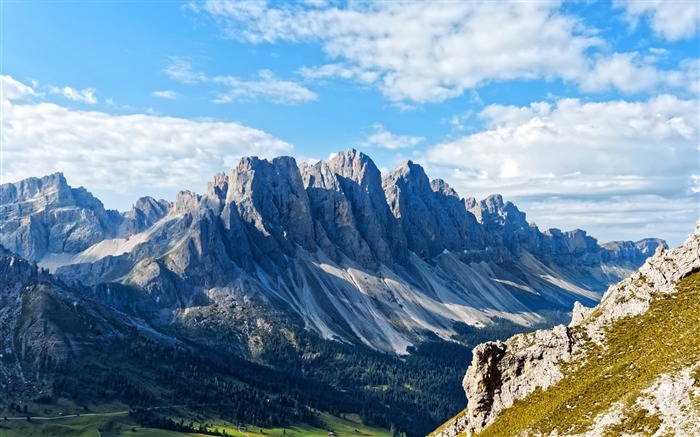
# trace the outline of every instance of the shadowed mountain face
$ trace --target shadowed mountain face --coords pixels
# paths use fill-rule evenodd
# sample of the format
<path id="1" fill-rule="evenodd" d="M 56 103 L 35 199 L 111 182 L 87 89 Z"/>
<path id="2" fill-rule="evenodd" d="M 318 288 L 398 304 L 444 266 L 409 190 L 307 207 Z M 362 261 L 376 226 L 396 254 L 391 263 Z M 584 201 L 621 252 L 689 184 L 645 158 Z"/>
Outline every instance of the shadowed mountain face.
<path id="1" fill-rule="evenodd" d="M 616 242 L 601 246 L 583 231 L 537 230 L 514 205 L 495 195 L 483 200 L 463 199 L 442 180 L 430 181 L 420 166 L 408 160 L 383 178 L 371 158 L 353 149 L 326 162 L 298 165 L 290 156 L 273 159 L 243 158 L 229 175 L 217 174 L 204 196 L 182 191 L 172 203 L 141 198 L 127 214 L 108 210 L 83 188 L 70 188 L 61 174 L 0 186 L 0 244 L 50 270 L 66 281 L 79 281 L 92 287 L 93 296 L 113 307 L 145 318 L 155 324 L 211 333 L 211 339 L 227 333 L 226 340 L 250 355 L 257 351 L 255 338 L 282 325 L 304 326 L 323 336 L 399 353 L 433 335 L 450 339 L 455 321 L 482 327 L 498 316 L 526 326 L 542 321 L 540 310 L 570 311 L 576 299 L 593 306 L 607 287 L 638 267 L 664 241 Z"/>
<path id="2" fill-rule="evenodd" d="M 45 270 L 0 247 L 0 392 L 6 400 L 26 394 L 25 390 L 30 386 L 34 394 L 51 387 L 52 380 L 44 378 L 48 370 L 54 370 L 81 355 L 85 349 L 94 349 L 123 338 L 130 332 L 144 332 L 147 337 L 165 343 L 172 343 L 170 339 L 151 330 L 147 324 L 88 297 L 54 277 Z"/>

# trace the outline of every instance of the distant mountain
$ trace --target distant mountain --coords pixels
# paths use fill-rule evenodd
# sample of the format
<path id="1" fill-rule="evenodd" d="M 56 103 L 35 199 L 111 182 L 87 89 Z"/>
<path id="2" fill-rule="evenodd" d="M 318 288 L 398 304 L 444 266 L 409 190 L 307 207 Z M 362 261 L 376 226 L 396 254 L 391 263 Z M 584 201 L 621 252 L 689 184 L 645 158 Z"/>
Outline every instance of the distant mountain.
<path id="1" fill-rule="evenodd" d="M 430 181 L 421 166 L 407 160 L 383 178 L 370 157 L 351 149 L 326 162 L 299 165 L 289 156 L 270 161 L 244 157 L 228 176 L 219 173 L 203 195 L 182 191 L 173 202 L 141 198 L 127 214 L 104 209 L 103 204 L 83 188 L 71 188 L 61 173 L 39 179 L 33 178 L 0 187 L 0 243 L 12 251 L 37 262 L 68 282 L 77 281 L 92 287 L 92 296 L 111 306 L 163 326 L 195 327 L 202 317 L 215 328 L 231 333 L 227 346 L 255 356 L 255 338 L 285 324 L 307 327 L 325 337 L 399 353 L 434 336 L 450 340 L 455 322 L 484 327 L 497 317 L 525 326 L 543 322 L 545 311 L 568 312 L 576 300 L 593 306 L 607 286 L 633 271 L 664 242 L 656 239 L 600 245 L 582 230 L 564 232 L 554 229 L 543 232 L 528 223 L 516 206 L 496 195 L 483 200 L 463 199 L 442 180 Z"/>
<path id="2" fill-rule="evenodd" d="M 700 435 L 700 323 L 700 221 L 695 233 L 680 247 L 670 251 L 660 248 L 637 272 L 609 289 L 598 306 L 589 309 L 576 304 L 572 322 L 567 326 L 515 336 L 504 342 L 490 342 L 477 346 L 463 383 L 468 401 L 468 408 L 431 435 L 435 437 L 453 437 L 459 435 L 499 436 L 510 435 L 535 436 L 674 435 L 683 436 Z M 632 250 L 632 246 L 616 244 L 611 247 L 621 251 Z"/>

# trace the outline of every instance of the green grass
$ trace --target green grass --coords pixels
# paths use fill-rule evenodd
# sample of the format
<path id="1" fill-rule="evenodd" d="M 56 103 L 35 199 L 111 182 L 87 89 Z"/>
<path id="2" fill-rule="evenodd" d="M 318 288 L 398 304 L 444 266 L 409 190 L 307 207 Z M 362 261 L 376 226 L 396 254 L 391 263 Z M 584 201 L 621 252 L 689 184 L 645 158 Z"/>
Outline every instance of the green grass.
<path id="1" fill-rule="evenodd" d="M 654 434 L 660 427 L 662 423 L 659 417 L 651 414 L 648 410 L 640 408 L 633 405 L 630 409 L 625 411 L 625 414 L 620 423 L 612 426 L 605 431 L 604 437 L 615 437 L 630 433 L 641 434 L 646 436 Z"/>
<path id="2" fill-rule="evenodd" d="M 143 437 L 171 437 L 204 436 L 198 433 L 182 433 L 150 428 L 142 428 L 127 414 L 117 416 L 85 416 L 47 421 L 32 420 L 30 423 L 23 420 L 4 421 L 0 419 L 0 437 L 20 437 L 35 436 L 58 437 L 94 437 L 100 435 L 104 437 L 120 436 Z M 390 431 L 385 429 L 370 427 L 363 424 L 356 414 L 348 414 L 342 417 L 334 416 L 328 413 L 319 412 L 320 428 L 302 422 L 286 428 L 263 428 L 247 425 L 240 428 L 235 424 L 223 420 L 203 418 L 209 429 L 225 430 L 229 435 L 237 437 L 275 437 L 279 436 L 290 437 L 328 437 L 328 430 L 332 429 L 337 437 L 390 437 Z M 54 407 L 54 410 L 62 410 L 69 414 L 76 413 L 77 407 L 66 402 Z M 113 411 L 122 411 L 122 406 L 113 405 Z M 105 408 L 96 408 L 90 412 L 98 411 L 107 412 Z M 194 421 L 196 426 L 201 422 Z M 187 423 L 190 419 L 183 418 Z"/>
<path id="3" fill-rule="evenodd" d="M 464 416 L 468 413 L 468 409 L 466 408 L 465 408 L 457 414 L 443 424 L 435 430 L 429 434 L 429 437 L 440 433 L 450 427 L 460 418 Z"/>
<path id="4" fill-rule="evenodd" d="M 537 390 L 526 398 L 516 402 L 514 406 L 503 411 L 493 423 L 480 433 L 479 437 L 513 435 L 525 431 L 531 434 L 541 433 L 547 435 L 556 430 L 561 434 L 581 433 L 590 428 L 598 415 L 606 411 L 616 402 L 622 402 L 628 415 L 620 427 L 628 432 L 636 430 L 648 436 L 660 426 L 659 418 L 643 410 L 635 409 L 634 402 L 641 394 L 660 374 L 677 372 L 700 361 L 700 273 L 694 273 L 680 282 L 677 287 L 678 292 L 672 295 L 656 294 L 647 312 L 641 315 L 616 321 L 607 333 L 605 348 L 592 344 L 588 346 L 586 363 L 578 367 L 566 369 L 564 379 L 545 391 Z"/>
<path id="5" fill-rule="evenodd" d="M 328 413 L 320 413 L 319 418 L 322 424 L 322 427 L 315 427 L 305 423 L 301 423 L 285 428 L 263 428 L 248 426 L 241 428 L 241 432 L 238 431 L 238 427 L 227 422 L 219 421 L 210 422 L 220 430 L 226 429 L 227 433 L 233 436 L 240 437 L 244 437 L 247 435 L 251 437 L 289 436 L 294 437 L 327 437 L 329 430 L 334 430 L 335 436 L 342 437 L 348 437 L 352 436 L 363 437 L 391 437 L 390 431 L 385 429 L 370 427 L 363 424 L 357 415 L 353 414 L 346 414 L 345 418 L 332 415 Z"/>

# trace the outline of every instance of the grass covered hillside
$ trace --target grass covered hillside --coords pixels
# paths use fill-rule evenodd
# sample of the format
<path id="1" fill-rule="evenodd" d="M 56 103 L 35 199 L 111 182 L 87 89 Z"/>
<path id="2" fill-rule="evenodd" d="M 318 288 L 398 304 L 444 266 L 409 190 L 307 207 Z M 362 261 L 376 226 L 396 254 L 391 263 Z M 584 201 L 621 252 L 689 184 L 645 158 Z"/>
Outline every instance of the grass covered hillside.
<path id="1" fill-rule="evenodd" d="M 586 360 L 582 365 L 565 368 L 565 377 L 558 383 L 544 391 L 538 390 L 501 413 L 495 421 L 481 432 L 479 436 L 531 435 L 544 434 L 574 435 L 592 431 L 599 435 L 619 435 L 623 433 L 647 435 L 696 435 L 700 430 L 700 318 L 700 273 L 696 272 L 681 281 L 675 294 L 660 294 L 654 297 L 647 312 L 638 316 L 620 319 L 609 328 L 603 347 L 589 341 Z M 656 386 L 673 384 L 677 412 L 658 404 L 658 395 L 653 393 Z M 685 419 L 671 417 L 683 415 Z"/>

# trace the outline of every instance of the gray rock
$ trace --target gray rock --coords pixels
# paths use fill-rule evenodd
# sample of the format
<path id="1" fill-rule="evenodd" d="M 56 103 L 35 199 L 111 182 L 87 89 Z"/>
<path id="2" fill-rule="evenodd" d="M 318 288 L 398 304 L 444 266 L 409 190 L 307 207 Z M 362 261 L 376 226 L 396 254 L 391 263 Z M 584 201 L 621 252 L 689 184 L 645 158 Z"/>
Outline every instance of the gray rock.
<path id="1" fill-rule="evenodd" d="M 382 184 L 381 174 L 372 160 L 366 155 L 353 149 L 349 149 L 346 154 L 338 153 L 328 164 L 331 171 L 336 174 L 340 187 L 349 203 L 358 226 L 358 231 L 369 247 L 377 262 L 389 266 L 406 259 L 405 246 L 405 238 L 398 223 L 390 211 Z"/>
<path id="2" fill-rule="evenodd" d="M 579 325 L 588 315 L 592 313 L 594 309 L 583 306 L 580 302 L 575 302 L 572 312 L 572 317 L 569 327 L 574 327 Z"/>
<path id="3" fill-rule="evenodd" d="M 480 247 L 480 229 L 473 215 L 462 206 L 458 195 L 444 181 L 438 180 L 431 184 L 422 167 L 409 160 L 401 164 L 383 179 L 383 188 L 391 211 L 401 226 L 406 238 L 408 249 L 424 259 L 430 259 L 446 250 L 462 252 Z"/>
<path id="4" fill-rule="evenodd" d="M 49 253 L 77 253 L 104 239 L 115 236 L 123 220 L 117 211 L 106 211 L 101 202 L 81 187 L 76 189 L 69 187 L 62 173 L 58 173 L 42 178 L 31 178 L 15 183 L 0 185 L 0 244 L 12 251 L 30 260 L 39 260 Z"/>

